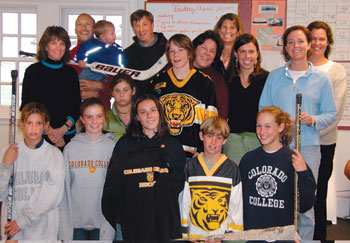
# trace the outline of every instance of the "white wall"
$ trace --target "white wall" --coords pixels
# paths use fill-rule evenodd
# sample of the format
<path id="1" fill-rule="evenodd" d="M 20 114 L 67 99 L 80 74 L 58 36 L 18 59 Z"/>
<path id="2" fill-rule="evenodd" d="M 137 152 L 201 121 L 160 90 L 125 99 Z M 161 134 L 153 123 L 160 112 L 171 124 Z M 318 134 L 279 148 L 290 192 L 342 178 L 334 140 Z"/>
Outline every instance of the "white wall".
<path id="1" fill-rule="evenodd" d="M 336 150 L 336 158 L 334 162 L 335 166 L 333 170 L 333 174 L 335 181 L 335 189 L 336 193 L 332 196 L 336 197 L 336 204 L 332 206 L 336 208 L 338 218 L 339 217 L 344 217 L 350 215 L 350 181 L 345 177 L 344 172 L 344 168 L 347 161 L 350 160 L 350 155 L 349 151 L 350 147 L 349 145 L 350 137 L 350 131 L 339 131 L 339 133 Z"/>
<path id="2" fill-rule="evenodd" d="M 95 0 L 0 0 L 0 6 L 2 9 L 11 8 L 9 9 L 23 8 L 27 7 L 36 9 L 38 13 L 38 39 L 48 25 L 60 25 L 61 21 L 61 9 L 66 8 L 75 8 L 79 9 L 84 8 L 98 9 L 105 8 L 121 10 L 123 11 L 123 16 L 125 20 L 123 24 L 123 43 L 127 46 L 132 43 L 132 39 L 133 33 L 131 27 L 130 29 L 129 17 L 132 12 L 139 8 L 144 8 L 143 1 L 139 0 L 103 0 L 99 1 Z"/>

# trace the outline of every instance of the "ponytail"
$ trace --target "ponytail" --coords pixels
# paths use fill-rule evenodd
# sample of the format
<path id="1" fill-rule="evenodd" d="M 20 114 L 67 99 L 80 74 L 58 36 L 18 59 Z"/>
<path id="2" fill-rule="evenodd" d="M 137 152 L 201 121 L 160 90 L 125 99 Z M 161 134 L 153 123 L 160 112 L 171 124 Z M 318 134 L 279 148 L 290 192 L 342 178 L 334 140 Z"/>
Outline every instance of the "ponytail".
<path id="1" fill-rule="evenodd" d="M 289 147 L 290 143 L 292 142 L 293 136 L 293 127 L 292 122 L 288 113 L 287 112 L 283 112 L 280 108 L 273 106 L 266 106 L 258 112 L 258 116 L 263 113 L 269 113 L 273 115 L 275 119 L 275 122 L 280 126 L 282 123 L 286 125 L 282 132 L 280 132 L 279 139 L 283 146 Z"/>

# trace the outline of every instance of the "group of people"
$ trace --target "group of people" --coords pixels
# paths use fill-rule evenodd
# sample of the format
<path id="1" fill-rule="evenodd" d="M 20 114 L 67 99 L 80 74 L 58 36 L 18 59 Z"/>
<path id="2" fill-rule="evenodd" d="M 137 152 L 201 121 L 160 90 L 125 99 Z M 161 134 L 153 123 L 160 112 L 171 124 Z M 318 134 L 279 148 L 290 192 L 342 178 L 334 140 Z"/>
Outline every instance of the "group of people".
<path id="1" fill-rule="evenodd" d="M 292 26 L 283 33 L 283 53 L 287 65 L 269 72 L 261 68 L 261 55 L 258 42 L 253 35 L 246 33 L 238 16 L 231 13 L 221 16 L 213 30 L 207 30 L 192 40 L 184 34 L 176 34 L 167 40 L 162 33 L 153 32 L 154 22 L 152 14 L 145 10 L 136 10 L 129 18 L 135 35 L 133 44 L 123 50 L 115 41 L 115 30 L 112 23 L 104 20 L 96 22 L 86 12 L 77 18 L 75 31 L 79 42 L 71 51 L 68 33 L 60 26 L 49 26 L 41 37 L 38 47 L 38 62 L 27 68 L 23 81 L 20 125 L 24 133 L 24 141 L 2 149 L 0 169 L 0 198 L 3 202 L 1 235 L 16 239 L 135 240 L 166 240 L 183 238 L 201 238 L 209 235 L 294 224 L 294 175 L 297 171 L 300 206 L 300 235 L 302 239 L 326 239 L 326 207 L 327 185 L 331 172 L 337 137 L 337 125 L 343 113 L 346 87 L 346 75 L 343 66 L 328 59 L 333 41 L 331 28 L 324 22 L 316 21 L 307 26 Z M 91 71 L 86 64 L 98 62 L 144 71 L 150 69 L 165 54 L 169 63 L 149 80 L 136 81 L 124 72 L 113 77 Z M 295 118 L 295 99 L 297 93 L 302 93 L 301 134 L 301 151 L 294 150 L 293 129 Z M 10 175 L 14 175 L 14 202 L 11 222 L 6 221 L 8 187 Z M 68 64 L 69 59 L 77 61 L 79 65 Z M 115 103 L 109 104 L 112 96 Z"/>

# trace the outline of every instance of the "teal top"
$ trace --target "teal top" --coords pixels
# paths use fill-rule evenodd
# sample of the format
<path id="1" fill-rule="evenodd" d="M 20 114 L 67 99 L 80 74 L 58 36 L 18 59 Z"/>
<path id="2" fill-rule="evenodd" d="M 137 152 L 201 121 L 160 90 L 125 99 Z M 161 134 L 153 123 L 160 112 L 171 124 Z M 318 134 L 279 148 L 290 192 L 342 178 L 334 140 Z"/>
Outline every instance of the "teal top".
<path id="1" fill-rule="evenodd" d="M 116 108 L 116 104 L 114 103 L 113 102 L 112 109 L 107 111 L 107 114 L 108 120 L 106 120 L 104 126 L 104 130 L 111 132 L 115 133 L 114 140 L 116 143 L 122 135 L 125 134 L 126 129 L 126 125 L 122 119 L 120 117 L 119 113 Z"/>

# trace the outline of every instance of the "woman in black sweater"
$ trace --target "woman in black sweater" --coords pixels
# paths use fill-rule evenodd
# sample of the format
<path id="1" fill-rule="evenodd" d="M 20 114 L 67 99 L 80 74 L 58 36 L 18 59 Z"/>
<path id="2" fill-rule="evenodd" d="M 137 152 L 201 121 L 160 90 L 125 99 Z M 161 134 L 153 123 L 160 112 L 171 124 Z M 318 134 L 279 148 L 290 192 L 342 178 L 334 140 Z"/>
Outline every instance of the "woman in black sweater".
<path id="1" fill-rule="evenodd" d="M 245 153 L 254 149 L 260 146 L 260 142 L 256 136 L 256 117 L 258 110 L 259 100 L 267 78 L 268 72 L 261 67 L 261 56 L 258 43 L 254 36 L 250 34 L 243 34 L 238 37 L 235 42 L 232 50 L 228 72 L 229 102 L 229 106 L 228 123 L 230 127 L 230 132 L 227 142 L 224 146 L 224 153 L 238 165 L 242 157 Z"/>
<path id="2" fill-rule="evenodd" d="M 50 119 L 50 126 L 45 129 L 44 138 L 49 142 L 62 149 L 67 142 L 75 135 L 75 123 L 79 116 L 79 109 L 81 101 L 79 82 L 78 76 L 74 69 L 65 63 L 69 60 L 70 54 L 69 50 L 70 46 L 70 42 L 68 34 L 64 28 L 57 26 L 48 26 L 39 42 L 37 57 L 38 62 L 31 65 L 26 69 L 23 82 L 21 110 L 27 103 L 35 101 L 44 104 L 48 111 Z"/>

